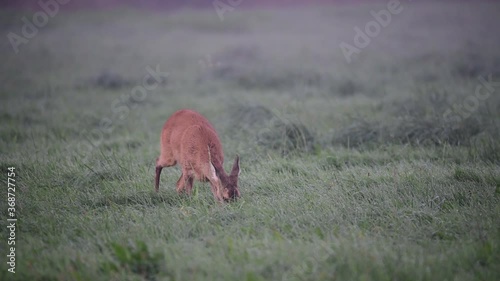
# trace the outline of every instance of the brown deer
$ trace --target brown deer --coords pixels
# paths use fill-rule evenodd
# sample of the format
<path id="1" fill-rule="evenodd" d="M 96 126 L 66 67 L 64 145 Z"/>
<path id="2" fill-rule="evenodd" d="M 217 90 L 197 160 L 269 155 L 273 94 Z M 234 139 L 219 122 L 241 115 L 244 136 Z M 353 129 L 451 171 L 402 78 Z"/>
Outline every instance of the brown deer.
<path id="1" fill-rule="evenodd" d="M 223 168 L 224 157 L 221 143 L 215 129 L 209 121 L 203 116 L 197 112 L 188 109 L 184 109 L 176 112 L 167 120 L 163 127 L 161 135 L 161 152 L 156 162 L 155 191 L 159 192 L 160 175 L 163 167 L 170 167 L 179 163 L 183 172 L 177 183 L 177 192 L 181 194 L 184 190 L 189 194 L 191 194 L 194 179 L 203 182 L 209 181 L 213 195 L 218 202 L 227 201 L 235 199 L 241 196 L 238 187 L 238 178 L 240 170 L 239 165 L 239 155 L 236 156 L 230 175 L 227 175 Z"/>

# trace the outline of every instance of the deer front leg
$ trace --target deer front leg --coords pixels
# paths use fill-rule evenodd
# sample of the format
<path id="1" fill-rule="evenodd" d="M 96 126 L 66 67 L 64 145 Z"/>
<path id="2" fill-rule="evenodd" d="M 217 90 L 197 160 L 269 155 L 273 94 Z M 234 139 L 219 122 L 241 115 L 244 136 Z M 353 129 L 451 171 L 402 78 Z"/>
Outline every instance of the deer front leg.
<path id="1" fill-rule="evenodd" d="M 185 187 L 186 182 L 186 178 L 185 174 L 187 174 L 183 172 L 177 182 L 176 187 L 177 185 L 176 190 L 178 194 L 180 194 L 182 193 Z"/>
<path id="2" fill-rule="evenodd" d="M 210 179 L 211 190 L 214 196 L 215 200 L 221 203 L 223 202 L 222 189 L 220 181 L 217 177 L 215 180 Z"/>
<path id="3" fill-rule="evenodd" d="M 189 176 L 187 179 L 185 187 L 185 189 L 188 195 L 191 195 L 193 186 L 194 178 L 193 176 Z"/>
<path id="4" fill-rule="evenodd" d="M 222 190 L 221 182 L 219 178 L 216 173 L 214 166 L 209 161 L 209 166 L 208 164 L 207 169 L 208 171 L 204 174 L 208 174 L 207 178 L 209 181 L 211 186 L 211 190 L 213 194 L 215 199 L 220 203 L 224 202 L 223 201 Z"/>

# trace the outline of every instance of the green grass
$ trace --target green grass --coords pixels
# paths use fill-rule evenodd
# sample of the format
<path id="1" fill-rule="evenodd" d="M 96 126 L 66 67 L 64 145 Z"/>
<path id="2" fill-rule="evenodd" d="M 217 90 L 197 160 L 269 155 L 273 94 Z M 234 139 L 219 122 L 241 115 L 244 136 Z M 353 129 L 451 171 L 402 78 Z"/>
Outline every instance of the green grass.
<path id="1" fill-rule="evenodd" d="M 371 19 L 370 10 L 381 9 L 386 5 L 344 6 L 318 9 L 261 11 L 236 9 L 220 22 L 215 11 L 181 11 L 174 15 L 131 10 L 61 13 L 15 55 L 7 41 L 0 46 L 0 125 L 0 166 L 5 187 L 7 167 L 17 167 L 16 209 L 18 217 L 16 237 L 16 274 L 8 273 L 3 250 L 0 266 L 0 280 L 493 280 L 500 280 L 500 192 L 499 95 L 494 93 L 458 124 L 443 118 L 444 111 L 474 94 L 478 75 L 492 74 L 498 81 L 500 70 L 499 42 L 492 29 L 499 24 L 498 3 L 406 3 L 405 10 L 348 65 L 337 45 L 342 41 L 352 41 L 355 26 L 362 26 Z M 164 169 L 160 192 L 155 194 L 153 184 L 155 160 L 159 152 L 159 136 L 163 123 L 176 109 L 194 108 L 212 120 L 223 142 L 227 170 L 236 154 L 241 156 L 240 201 L 219 206 L 214 201 L 208 184 L 196 182 L 193 196 L 177 195 L 174 186 L 180 174 L 179 167 Z M 157 67 L 170 75 L 140 101 L 130 98 L 131 91 L 147 75 L 146 66 Z M 20 30 L 21 13 L 3 11 L 1 31 Z M 0 230 L 2 250 L 7 246 L 6 187 L 2 189 Z M 102 122 L 108 123 L 99 134 Z"/>

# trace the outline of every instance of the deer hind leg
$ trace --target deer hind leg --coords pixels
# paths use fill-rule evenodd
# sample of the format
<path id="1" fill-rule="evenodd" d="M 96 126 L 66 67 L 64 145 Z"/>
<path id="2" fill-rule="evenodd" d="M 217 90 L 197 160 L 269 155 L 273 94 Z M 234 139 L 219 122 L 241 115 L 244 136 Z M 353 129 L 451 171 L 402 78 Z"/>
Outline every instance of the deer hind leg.
<path id="1" fill-rule="evenodd" d="M 156 166 L 155 184 L 155 191 L 158 192 L 159 190 L 160 178 L 161 172 L 163 168 L 164 167 L 158 166 Z"/>
<path id="2" fill-rule="evenodd" d="M 157 192 L 159 191 L 160 177 L 163 167 L 168 167 L 176 165 L 177 162 L 173 157 L 169 158 L 165 158 L 160 156 L 157 160 L 156 163 L 156 167 L 155 172 L 156 170 L 155 181 L 155 191 Z"/>

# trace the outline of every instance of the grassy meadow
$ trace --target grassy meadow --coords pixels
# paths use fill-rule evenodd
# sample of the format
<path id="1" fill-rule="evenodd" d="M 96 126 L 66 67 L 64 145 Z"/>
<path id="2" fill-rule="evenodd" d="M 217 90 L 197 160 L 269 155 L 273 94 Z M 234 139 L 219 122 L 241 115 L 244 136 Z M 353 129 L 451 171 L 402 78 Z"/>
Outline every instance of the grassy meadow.
<path id="1" fill-rule="evenodd" d="M 113 10 L 60 12 L 15 54 L 5 35 L 9 32 L 21 33 L 23 15 L 31 19 L 33 12 L 1 10 L 0 28 L 4 36 L 0 43 L 0 164 L 2 171 L 0 238 L 0 280 L 460 280 L 500 280 L 500 37 L 496 29 L 500 24 L 500 4 L 493 2 L 401 2 L 403 10 L 348 63 L 338 45 L 343 41 L 352 45 L 356 26 L 362 28 L 373 19 L 369 11 L 385 9 L 386 3 L 267 10 L 235 8 L 220 20 L 215 10 L 181 10 L 169 13 L 122 8 Z M 161 129 L 167 118 L 179 108 L 193 108 L 211 120 L 221 137 L 228 171 L 236 154 L 241 156 L 240 201 L 220 206 L 214 202 L 208 183 L 195 182 L 194 196 L 179 195 L 174 191 L 180 167 L 163 169 L 160 193 L 154 193 L 153 179 Z M 16 274 L 7 271 L 7 167 L 16 167 Z M 491 77 L 492 92 L 475 91 Z"/>

